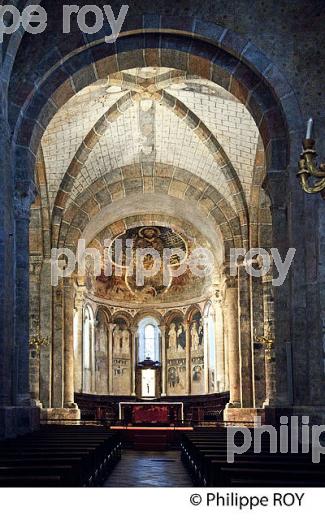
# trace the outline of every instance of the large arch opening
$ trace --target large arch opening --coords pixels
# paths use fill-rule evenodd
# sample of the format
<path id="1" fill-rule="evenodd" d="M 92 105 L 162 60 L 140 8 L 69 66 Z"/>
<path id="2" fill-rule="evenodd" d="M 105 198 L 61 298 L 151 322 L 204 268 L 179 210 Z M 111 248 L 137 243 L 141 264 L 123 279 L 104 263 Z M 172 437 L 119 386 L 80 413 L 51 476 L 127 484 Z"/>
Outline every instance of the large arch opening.
<path id="1" fill-rule="evenodd" d="M 177 299 L 177 304 L 186 316 L 190 305 L 199 305 L 203 323 L 188 330 L 189 352 L 185 361 L 187 376 L 182 395 L 190 395 L 193 384 L 200 382 L 200 393 L 230 388 L 230 403 L 234 410 L 262 407 L 265 400 L 272 401 L 273 396 L 265 396 L 265 374 L 255 373 L 262 370 L 254 338 L 256 329 L 266 331 L 273 327 L 277 348 L 277 363 L 281 364 L 286 354 L 283 344 L 283 328 L 277 325 L 282 302 L 288 297 L 288 287 L 284 286 L 273 294 L 269 279 L 255 284 L 240 267 L 234 281 L 229 278 L 229 251 L 233 247 L 280 245 L 280 250 L 288 243 L 281 216 L 277 211 L 287 178 L 285 174 L 294 142 L 287 134 L 300 128 L 300 120 L 291 118 L 287 106 L 296 100 L 281 75 L 273 76 L 275 71 L 271 62 L 250 44 L 240 42 L 239 48 L 230 42 L 237 36 L 208 24 L 192 23 L 190 31 L 198 34 L 193 38 L 185 29 L 171 35 L 167 31 L 146 28 L 145 35 L 126 32 L 118 45 L 107 50 L 101 42 L 92 42 L 91 53 L 79 47 L 59 64 L 49 61 L 50 70 L 29 92 L 13 131 L 17 178 L 21 177 L 19 162 L 24 157 L 31 173 L 37 156 L 37 182 L 47 186 L 33 206 L 31 232 L 36 238 L 41 221 L 43 236 L 31 257 L 42 257 L 42 280 L 49 279 L 49 251 L 52 245 L 76 249 L 78 239 L 86 237 L 86 245 L 103 249 L 104 228 L 111 240 L 135 228 L 135 221 L 143 228 L 164 227 L 175 233 L 193 231 L 197 242 L 205 242 L 213 251 L 216 268 L 211 280 L 200 287 L 204 293 Z M 129 307 L 121 307 L 121 300 L 99 296 L 87 280 L 76 278 L 71 287 L 66 283 L 52 294 L 53 306 L 74 307 L 75 301 L 91 299 L 93 306 L 104 305 L 110 314 L 119 302 L 119 311 L 131 314 L 141 310 L 137 301 Z M 100 107 L 75 140 L 75 147 L 65 150 L 62 142 L 60 172 L 55 171 L 55 159 L 51 151 L 56 139 L 55 125 L 66 116 L 73 118 L 79 105 L 88 101 Z M 191 348 L 195 350 L 199 326 L 203 327 L 203 369 L 198 361 L 192 369 Z M 55 352 L 60 321 L 68 319 L 68 314 L 54 317 L 48 350 Z M 277 399 L 288 402 L 288 386 L 281 374 L 277 374 Z M 155 311 L 168 315 L 176 302 L 164 295 Z M 135 387 L 133 339 L 130 334 L 130 396 Z M 211 340 L 212 330 L 220 332 L 219 346 L 214 357 Z M 204 323 L 204 307 L 212 297 L 215 309 Z M 51 392 L 43 390 L 45 407 L 51 407 Z M 242 117 L 242 130 L 231 126 L 239 113 Z M 223 367 L 219 382 L 215 379 L 218 368 L 216 358 Z M 131 146 L 124 146 L 132 134 L 138 136 Z M 113 148 L 108 145 L 114 133 L 118 137 Z M 134 297 L 129 279 L 122 281 Z M 25 183 L 20 183 L 22 197 L 26 196 Z M 67 333 L 64 348 L 68 349 L 71 342 Z M 168 385 L 168 368 L 164 377 L 166 392 Z M 109 353 L 107 363 L 110 368 L 114 358 Z M 163 200 L 164 212 L 155 211 Z M 135 198 L 142 207 L 134 211 Z M 114 147 L 117 156 L 109 156 Z M 252 305 L 252 291 L 257 295 Z M 238 299 L 242 302 L 239 316 Z M 66 402 L 74 402 L 71 394 Z M 106 284 L 103 278 L 95 283 Z M 52 179 L 48 185 L 47 171 Z M 168 367 L 167 351 L 164 365 Z M 115 293 L 123 294 L 120 286 Z M 137 132 L 132 130 L 136 120 Z M 44 376 L 47 385 L 53 384 Z"/>

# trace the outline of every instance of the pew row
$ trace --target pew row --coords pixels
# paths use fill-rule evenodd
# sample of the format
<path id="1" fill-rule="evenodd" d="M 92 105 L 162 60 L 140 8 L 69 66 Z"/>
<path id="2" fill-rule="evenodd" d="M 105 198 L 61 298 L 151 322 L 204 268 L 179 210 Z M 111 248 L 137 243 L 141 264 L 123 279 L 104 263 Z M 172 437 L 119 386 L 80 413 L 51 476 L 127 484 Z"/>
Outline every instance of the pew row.
<path id="1" fill-rule="evenodd" d="M 121 441 L 118 433 L 109 432 L 104 427 L 82 426 L 43 426 L 41 430 L 13 440 L 7 440 L 0 443 L 0 487 L 79 487 L 100 486 L 106 479 L 121 456 Z"/>
<path id="2" fill-rule="evenodd" d="M 319 464 L 312 463 L 311 453 L 270 453 L 268 436 L 262 436 L 261 453 L 255 453 L 252 446 L 244 453 L 236 455 L 233 463 L 228 462 L 227 453 L 227 428 L 214 429 L 216 430 L 187 432 L 183 434 L 181 442 L 182 459 L 188 470 L 195 486 L 212 487 L 267 487 L 271 486 L 286 487 L 298 486 L 309 487 L 325 486 L 325 465 L 323 457 Z M 238 439 L 236 443 L 241 446 L 242 440 Z"/>

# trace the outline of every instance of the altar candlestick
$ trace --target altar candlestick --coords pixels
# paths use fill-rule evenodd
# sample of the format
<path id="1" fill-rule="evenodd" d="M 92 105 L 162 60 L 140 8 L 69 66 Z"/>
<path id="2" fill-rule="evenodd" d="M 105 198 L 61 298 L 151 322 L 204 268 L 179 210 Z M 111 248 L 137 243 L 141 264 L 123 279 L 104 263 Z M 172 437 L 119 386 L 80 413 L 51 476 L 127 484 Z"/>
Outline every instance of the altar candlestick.
<path id="1" fill-rule="evenodd" d="M 307 125 L 306 139 L 311 139 L 313 124 L 313 119 L 311 118 L 309 118 Z"/>

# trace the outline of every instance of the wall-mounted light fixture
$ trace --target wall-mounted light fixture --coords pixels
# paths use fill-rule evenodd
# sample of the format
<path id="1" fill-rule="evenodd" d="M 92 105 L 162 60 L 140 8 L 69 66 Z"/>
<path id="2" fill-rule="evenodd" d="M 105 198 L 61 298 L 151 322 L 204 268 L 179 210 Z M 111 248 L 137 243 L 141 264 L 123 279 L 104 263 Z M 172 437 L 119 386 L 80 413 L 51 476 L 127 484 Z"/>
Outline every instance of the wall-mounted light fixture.
<path id="1" fill-rule="evenodd" d="M 315 150 L 315 141 L 312 137 L 313 119 L 309 118 L 307 125 L 306 137 L 303 141 L 303 150 L 300 157 L 298 177 L 302 188 L 305 192 L 310 194 L 314 193 L 318 193 L 325 189 L 325 164 L 321 164 L 318 168 L 316 161 L 317 154 Z"/>

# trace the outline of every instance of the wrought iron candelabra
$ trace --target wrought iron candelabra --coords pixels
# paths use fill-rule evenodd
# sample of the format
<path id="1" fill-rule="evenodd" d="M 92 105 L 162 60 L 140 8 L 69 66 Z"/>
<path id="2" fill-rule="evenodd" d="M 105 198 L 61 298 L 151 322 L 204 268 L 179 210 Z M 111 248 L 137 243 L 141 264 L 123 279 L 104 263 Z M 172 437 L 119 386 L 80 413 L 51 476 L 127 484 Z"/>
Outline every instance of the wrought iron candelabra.
<path id="1" fill-rule="evenodd" d="M 318 193 L 325 190 L 325 164 L 321 164 L 318 168 L 316 161 L 317 154 L 315 150 L 315 140 L 311 138 L 313 124 L 313 120 L 309 119 L 307 126 L 307 132 L 306 137 L 303 141 L 303 150 L 300 157 L 299 164 L 299 171 L 297 175 L 301 186 L 304 191 L 309 194 Z"/>

